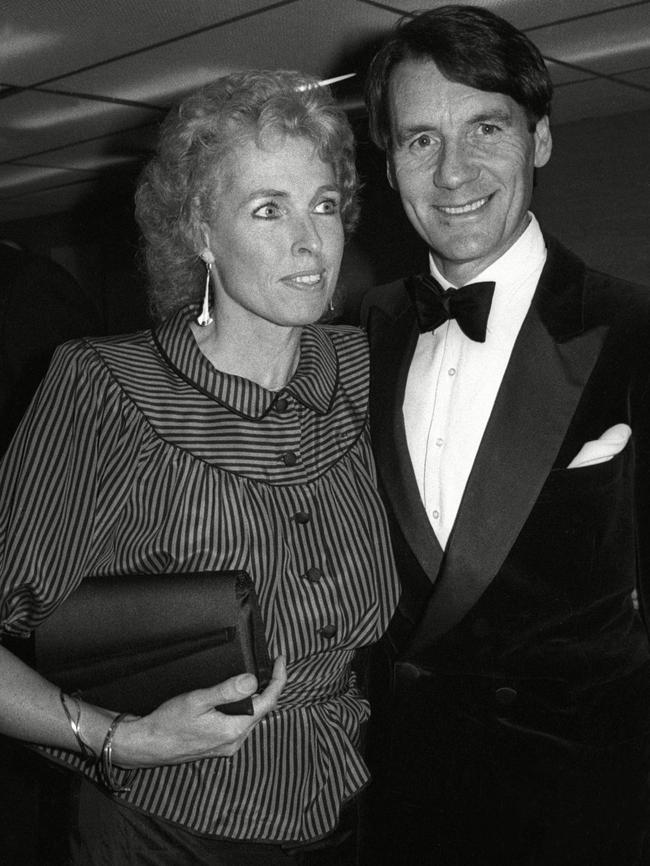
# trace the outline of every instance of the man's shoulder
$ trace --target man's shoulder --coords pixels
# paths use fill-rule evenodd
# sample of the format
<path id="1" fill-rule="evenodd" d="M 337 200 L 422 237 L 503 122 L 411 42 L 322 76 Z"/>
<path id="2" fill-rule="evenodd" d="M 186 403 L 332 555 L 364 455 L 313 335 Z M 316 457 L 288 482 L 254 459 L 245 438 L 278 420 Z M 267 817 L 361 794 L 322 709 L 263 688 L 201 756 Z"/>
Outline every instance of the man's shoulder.
<path id="1" fill-rule="evenodd" d="M 541 280 L 544 291 L 544 298 L 555 310 L 555 314 L 561 317 L 578 303 L 582 328 L 626 322 L 628 328 L 630 319 L 638 318 L 637 325 L 641 330 L 650 326 L 650 287 L 604 271 L 586 263 L 576 254 L 564 246 L 555 238 L 545 233 L 548 256 Z"/>
<path id="2" fill-rule="evenodd" d="M 586 270 L 587 284 L 590 290 L 595 293 L 613 293 L 620 298 L 645 305 L 650 302 L 650 285 L 645 285 L 587 266 Z"/>
<path id="3" fill-rule="evenodd" d="M 566 247 L 554 237 L 545 233 L 544 235 L 550 261 L 553 265 L 561 267 L 561 273 L 578 273 L 581 269 L 584 274 L 584 280 L 587 290 L 591 293 L 604 296 L 608 294 L 616 295 L 620 299 L 637 299 L 644 304 L 650 296 L 650 287 L 604 271 L 585 262 L 574 252 Z"/>
<path id="4" fill-rule="evenodd" d="M 650 287 L 586 266 L 585 275 L 585 302 L 584 307 L 585 323 L 616 325 L 630 334 L 639 333 L 647 336 L 650 332 Z"/>

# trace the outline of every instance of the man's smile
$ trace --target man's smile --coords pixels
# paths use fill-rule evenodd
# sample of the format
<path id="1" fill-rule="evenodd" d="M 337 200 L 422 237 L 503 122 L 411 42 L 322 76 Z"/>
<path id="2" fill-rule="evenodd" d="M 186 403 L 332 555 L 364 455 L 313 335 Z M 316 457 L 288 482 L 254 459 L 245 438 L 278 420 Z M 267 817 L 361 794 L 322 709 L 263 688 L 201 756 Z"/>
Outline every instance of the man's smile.
<path id="1" fill-rule="evenodd" d="M 492 196 L 485 196 L 485 197 L 472 201 L 462 205 L 455 206 L 435 205 L 434 207 L 442 213 L 452 216 L 465 214 L 475 212 L 487 204 L 491 197 Z"/>

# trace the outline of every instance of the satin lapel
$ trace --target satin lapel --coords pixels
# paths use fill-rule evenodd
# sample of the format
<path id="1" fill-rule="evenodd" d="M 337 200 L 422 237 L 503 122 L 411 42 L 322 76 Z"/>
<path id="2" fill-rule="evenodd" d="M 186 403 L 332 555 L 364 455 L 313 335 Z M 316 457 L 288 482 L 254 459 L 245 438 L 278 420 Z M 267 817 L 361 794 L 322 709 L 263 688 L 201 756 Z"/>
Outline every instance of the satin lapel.
<path id="1" fill-rule="evenodd" d="M 416 654 L 435 638 L 456 624 L 472 607 L 499 571 L 533 507 L 552 467 L 588 378 L 602 346 L 606 328 L 595 328 L 564 342 L 557 342 L 540 319 L 537 304 L 529 312 L 518 337 L 473 467 L 450 539 L 441 573 L 424 615 L 415 632 L 408 653 Z"/>
<path id="2" fill-rule="evenodd" d="M 408 372 L 418 335 L 413 311 L 410 307 L 395 319 L 376 307 L 371 313 L 368 324 L 371 353 L 370 426 L 378 471 L 386 499 L 397 523 L 408 545 L 431 582 L 436 581 L 443 552 L 427 518 L 420 496 L 408 451 L 402 411 L 404 393 Z"/>

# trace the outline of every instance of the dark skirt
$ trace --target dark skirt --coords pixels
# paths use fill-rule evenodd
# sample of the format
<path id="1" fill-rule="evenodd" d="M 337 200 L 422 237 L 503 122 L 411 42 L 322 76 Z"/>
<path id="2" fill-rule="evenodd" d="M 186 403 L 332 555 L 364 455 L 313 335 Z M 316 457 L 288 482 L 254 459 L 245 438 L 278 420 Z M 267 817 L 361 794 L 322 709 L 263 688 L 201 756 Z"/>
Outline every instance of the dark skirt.
<path id="1" fill-rule="evenodd" d="M 335 833 L 323 840 L 309 845 L 299 845 L 225 840 L 193 834 L 178 826 L 124 805 L 84 779 L 76 784 L 70 845 L 73 866 L 195 866 L 356 866 L 356 805 L 346 809 Z"/>

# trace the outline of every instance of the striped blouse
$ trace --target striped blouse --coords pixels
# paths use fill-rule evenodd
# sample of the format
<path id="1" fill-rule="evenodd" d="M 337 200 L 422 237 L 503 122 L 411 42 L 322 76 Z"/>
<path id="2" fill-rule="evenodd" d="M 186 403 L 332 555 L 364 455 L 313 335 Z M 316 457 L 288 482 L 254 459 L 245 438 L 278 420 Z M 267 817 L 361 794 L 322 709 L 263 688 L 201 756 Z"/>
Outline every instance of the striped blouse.
<path id="1" fill-rule="evenodd" d="M 192 310 L 182 311 L 153 332 L 67 343 L 60 348 L 0 468 L 0 630 L 15 634 L 28 634 L 85 576 L 223 569 L 248 570 L 256 584 L 272 657 L 286 655 L 289 678 L 277 708 L 254 729 L 236 756 L 139 770 L 130 792 L 119 796 L 134 806 L 199 833 L 235 839 L 304 842 L 325 835 L 335 825 L 341 804 L 353 797 L 367 781 L 367 770 L 358 751 L 360 726 L 369 713 L 350 666 L 356 649 L 379 639 L 397 602 L 398 590 L 385 519 L 377 493 L 367 427 L 368 358 L 364 334 L 352 327 L 307 326 L 302 332 L 299 365 L 290 383 L 278 393 L 214 369 L 197 347 L 188 325 Z M 51 748 L 50 757 L 94 778 L 95 770 L 76 754 Z"/>

